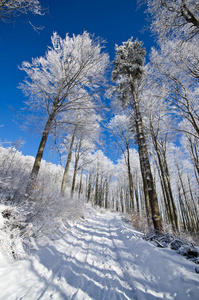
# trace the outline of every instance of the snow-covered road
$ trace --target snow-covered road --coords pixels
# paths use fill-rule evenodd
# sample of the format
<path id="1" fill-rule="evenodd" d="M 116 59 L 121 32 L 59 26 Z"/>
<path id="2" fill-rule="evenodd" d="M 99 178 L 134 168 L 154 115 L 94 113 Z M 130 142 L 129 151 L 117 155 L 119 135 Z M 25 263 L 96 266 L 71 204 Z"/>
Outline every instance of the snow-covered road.
<path id="1" fill-rule="evenodd" d="M 176 299 L 181 300 L 190 299 L 195 300 L 199 299 L 199 275 L 194 272 L 194 264 L 170 249 L 161 249 L 157 248 L 152 244 L 143 240 L 138 232 L 133 230 L 130 224 L 122 221 L 120 216 L 114 213 L 108 212 L 106 213 L 99 213 L 79 223 L 72 227 L 58 239 L 49 241 L 45 246 L 41 246 L 33 252 L 30 259 L 22 260 L 12 263 L 0 262 L 0 299 L 12 300 L 63 299 L 76 299 L 80 300 L 87 299 L 105 300 L 126 299 Z"/>

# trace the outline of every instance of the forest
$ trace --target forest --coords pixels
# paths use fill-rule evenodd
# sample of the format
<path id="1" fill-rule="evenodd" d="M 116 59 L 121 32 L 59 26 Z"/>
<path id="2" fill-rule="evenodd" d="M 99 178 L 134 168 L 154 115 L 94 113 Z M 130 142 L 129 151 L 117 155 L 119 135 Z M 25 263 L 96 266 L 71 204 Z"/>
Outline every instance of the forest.
<path id="1" fill-rule="evenodd" d="M 22 234 L 31 225 L 36 235 L 49 232 L 59 226 L 60 220 L 77 218 L 83 216 L 86 203 L 113 211 L 123 212 L 129 215 L 134 226 L 144 232 L 154 230 L 158 232 L 170 232 L 178 235 L 186 233 L 197 237 L 199 230 L 199 95 L 199 5 L 198 0 L 147 0 L 138 2 L 138 6 L 144 5 L 150 18 L 150 30 L 156 40 L 156 46 L 151 49 L 148 62 L 146 62 L 146 51 L 142 42 L 135 38 L 131 38 L 120 45 L 115 45 L 115 58 L 111 63 L 103 40 L 85 31 L 81 34 L 71 36 L 67 34 L 63 39 L 56 31 L 51 35 L 51 45 L 47 45 L 44 55 L 22 63 L 20 69 L 24 74 L 25 79 L 20 83 L 19 87 L 26 97 L 21 117 L 25 125 L 40 133 L 40 142 L 36 156 L 23 156 L 20 150 L 20 141 L 13 144 L 1 140 L 0 157 L 0 195 L 2 203 L 18 211 L 17 219 L 23 220 Z M 23 14 L 45 14 L 38 0 L 14 1 L 0 1 L 0 22 L 9 22 Z M 118 151 L 120 158 L 114 162 L 104 154 L 107 133 L 111 138 L 111 151 Z M 53 156 L 56 152 L 60 163 L 56 165 L 42 159 L 48 141 Z M 8 215 L 13 213 L 8 210 Z"/>

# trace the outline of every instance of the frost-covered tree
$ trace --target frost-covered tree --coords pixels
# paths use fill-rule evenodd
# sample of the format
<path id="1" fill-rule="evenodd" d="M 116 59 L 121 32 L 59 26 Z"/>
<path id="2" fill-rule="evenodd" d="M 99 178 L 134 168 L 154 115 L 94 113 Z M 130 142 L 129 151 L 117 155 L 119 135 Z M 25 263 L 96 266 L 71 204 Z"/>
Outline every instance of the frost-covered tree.
<path id="1" fill-rule="evenodd" d="M 182 120 L 184 121 L 180 122 L 179 127 L 184 133 L 181 140 L 184 148 L 193 164 L 194 171 L 196 180 L 199 186 L 199 138 L 198 138 L 193 134 L 191 136 L 190 132 L 192 131 L 193 132 L 193 128 L 189 128 L 191 127 L 189 122 L 186 120 Z"/>
<path id="2" fill-rule="evenodd" d="M 108 127 L 114 139 L 116 145 L 119 149 L 119 151 L 123 154 L 125 161 L 128 173 L 129 188 L 131 201 L 129 202 L 131 203 L 130 207 L 134 210 L 134 195 L 133 186 L 134 186 L 132 174 L 131 168 L 132 170 L 133 160 L 131 163 L 130 158 L 130 151 L 133 141 L 133 137 L 131 132 L 130 131 L 130 117 L 124 114 L 122 115 L 115 115 L 110 121 L 108 125 Z"/>
<path id="3" fill-rule="evenodd" d="M 158 198 L 162 201 L 162 205 L 165 209 L 164 218 L 167 219 L 167 223 L 171 224 L 173 231 L 179 231 L 179 226 L 177 210 L 175 201 L 173 193 L 173 189 L 170 178 L 170 172 L 172 171 L 168 166 L 168 160 L 167 156 L 168 152 L 169 142 L 176 140 L 176 134 L 173 130 L 175 123 L 171 114 L 168 109 L 168 104 L 166 100 L 167 94 L 165 89 L 160 89 L 158 85 L 154 83 L 153 78 L 147 76 L 145 84 L 145 87 L 142 92 L 142 103 L 144 107 L 145 125 L 148 135 L 148 140 L 150 143 L 150 150 L 153 154 L 154 163 L 157 170 L 160 183 L 160 187 L 158 191 Z"/>
<path id="4" fill-rule="evenodd" d="M 114 65 L 112 73 L 112 80 L 116 83 L 115 92 L 117 93 L 118 97 L 123 103 L 126 106 L 130 107 L 133 117 L 135 123 L 136 137 L 138 146 L 143 183 L 145 194 L 147 213 L 149 218 L 149 208 L 148 201 L 150 205 L 154 227 L 157 230 L 162 230 L 162 224 L 158 204 L 154 181 L 152 175 L 145 135 L 142 117 L 140 110 L 140 93 L 139 91 L 144 72 L 144 65 L 145 50 L 142 45 L 142 43 L 137 40 L 133 41 L 131 39 L 119 46 L 116 45 L 116 53 L 114 61 Z"/>
<path id="5" fill-rule="evenodd" d="M 117 162 L 115 167 L 114 178 L 113 182 L 111 184 L 111 190 L 115 203 L 114 207 L 121 206 L 122 211 L 133 214 L 145 215 L 145 211 L 144 198 L 142 180 L 140 169 L 139 156 L 137 151 L 134 147 L 133 149 L 129 149 L 129 153 L 128 154 L 126 150 L 121 157 Z M 133 185 L 132 189 L 134 200 L 134 208 L 132 211 L 132 201 L 130 192 L 129 181 L 129 175 L 127 171 L 127 158 L 129 154 L 129 161 L 131 162 L 131 175 L 133 179 Z M 120 204 L 116 206 L 116 203 Z"/>
<path id="6" fill-rule="evenodd" d="M 108 208 L 110 204 L 109 197 L 109 192 L 110 182 L 113 175 L 114 167 L 113 162 L 106 156 L 104 154 L 101 150 L 96 151 L 87 155 L 87 161 L 91 161 L 85 165 L 85 170 L 87 174 L 86 191 L 87 202 L 90 202 L 89 201 L 94 205 L 99 205 L 97 206 Z"/>
<path id="7" fill-rule="evenodd" d="M 89 151 L 93 151 L 97 142 L 99 141 L 100 125 L 101 118 L 99 114 L 97 114 L 95 109 L 86 109 L 86 106 L 81 108 L 76 111 L 69 111 L 62 113 L 59 124 L 54 129 L 54 140 L 56 148 L 61 156 L 61 161 L 65 160 L 65 168 L 61 188 L 63 194 L 66 186 L 69 168 L 70 167 L 73 155 L 75 152 L 76 161 L 75 165 L 78 164 L 79 159 L 85 156 Z M 76 145 L 79 144 L 79 147 Z M 77 148 L 79 149 L 77 152 Z"/>
<path id="8" fill-rule="evenodd" d="M 85 32 L 80 35 L 69 37 L 68 33 L 64 40 L 55 32 L 52 37 L 52 47 L 49 47 L 44 57 L 34 58 L 31 63 L 27 62 L 22 62 L 21 70 L 25 71 L 29 77 L 19 86 L 29 98 L 25 103 L 30 110 L 36 112 L 44 114 L 42 117 L 45 121 L 44 129 L 42 135 L 41 140 L 30 177 L 30 185 L 36 178 L 40 169 L 40 165 L 47 139 L 56 119 L 57 122 L 61 114 L 65 111 L 71 111 L 81 109 L 88 109 L 94 107 L 94 100 L 91 104 L 89 95 L 93 97 L 93 100 L 99 98 L 98 92 L 105 83 L 105 73 L 109 60 L 108 55 L 102 51 L 103 46 L 99 39 L 93 38 L 89 33 Z"/>
<path id="9" fill-rule="evenodd" d="M 30 24 L 32 25 L 30 22 L 28 16 L 30 12 L 34 15 L 42 15 L 44 14 L 44 10 L 41 6 L 40 2 L 37 0 L 0 0 L 0 20 L 4 22 L 11 22 L 22 15 L 25 15 Z M 34 25 L 33 28 L 35 28 Z"/>
<path id="10" fill-rule="evenodd" d="M 74 152 L 75 156 L 74 169 L 73 179 L 72 183 L 71 192 L 73 193 L 75 188 L 75 184 L 77 172 L 80 168 L 82 173 L 85 166 L 85 165 L 90 162 L 87 160 L 87 156 L 89 153 L 94 151 L 99 140 L 100 127 L 99 123 L 100 117 L 96 115 L 94 111 L 86 114 L 84 114 L 78 117 L 82 119 L 81 120 L 76 131 L 75 151 Z"/>
<path id="11" fill-rule="evenodd" d="M 183 147 L 177 147 L 174 145 L 170 145 L 170 160 L 171 158 L 170 164 L 172 162 L 173 174 L 172 178 L 174 190 L 175 188 L 176 197 L 178 204 L 179 219 L 180 219 L 184 230 L 191 232 L 198 232 L 198 199 L 199 187 L 194 177 L 194 171 L 193 166 L 186 153 Z M 181 141 L 182 144 L 185 141 Z"/>
<path id="12" fill-rule="evenodd" d="M 193 37 L 199 34 L 199 4 L 198 0 L 138 0 L 138 3 L 147 3 L 147 11 L 151 18 L 151 29 L 156 35 L 157 33 L 158 38 L 162 41 L 166 38 L 171 38 L 175 37 L 185 40 L 191 39 Z"/>
<path id="13" fill-rule="evenodd" d="M 187 120 L 190 125 L 186 129 L 178 128 L 179 130 L 183 130 L 187 133 L 194 136 L 199 137 L 199 91 L 198 87 L 199 79 L 199 54 L 198 50 L 199 44 L 198 40 L 194 39 L 195 40 L 185 42 L 181 48 L 178 40 L 168 41 L 162 43 L 159 51 L 153 48 L 150 55 L 151 63 L 151 75 L 155 83 L 159 84 L 159 88 L 165 90 L 168 103 L 174 114 L 179 116 L 180 120 Z M 189 130 L 190 126 L 193 130 Z"/>

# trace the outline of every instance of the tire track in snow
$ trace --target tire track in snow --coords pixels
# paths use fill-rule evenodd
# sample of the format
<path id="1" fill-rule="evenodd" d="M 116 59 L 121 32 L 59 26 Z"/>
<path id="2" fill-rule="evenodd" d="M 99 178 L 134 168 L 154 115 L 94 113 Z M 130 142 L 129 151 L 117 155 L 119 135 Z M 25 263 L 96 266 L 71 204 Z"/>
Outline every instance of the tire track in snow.
<path id="1" fill-rule="evenodd" d="M 118 263 L 118 258 L 116 249 L 112 239 L 110 229 L 108 225 L 110 216 L 98 215 L 78 224 L 70 229 L 58 242 L 62 244 L 62 249 L 61 258 L 56 249 L 60 249 L 60 244 L 53 248 L 53 244 L 46 247 L 56 254 L 55 256 L 60 257 L 57 262 L 53 263 L 49 267 L 51 274 L 48 278 L 45 288 L 38 299 L 78 299 L 78 300 L 87 299 L 105 300 L 109 299 L 114 300 L 118 299 L 125 300 L 135 299 L 131 286 L 126 282 L 126 278 L 122 272 L 120 263 Z M 60 292 L 60 282 L 64 287 L 62 288 L 70 290 L 67 298 L 62 296 Z M 64 245 L 68 248 L 63 251 Z M 42 261 L 42 256 L 40 252 L 40 258 Z M 55 296 L 59 294 L 59 298 Z"/>
<path id="2" fill-rule="evenodd" d="M 38 300 L 41 299 L 53 299 L 53 294 L 55 294 L 59 289 L 58 284 L 65 279 L 64 278 L 64 274 L 66 271 L 66 266 L 68 265 L 77 252 L 75 243 L 71 243 L 67 244 L 68 241 L 66 241 L 66 247 L 67 245 L 69 246 L 65 249 L 64 253 L 59 253 L 57 256 L 56 253 L 57 251 L 55 247 L 49 246 L 46 248 L 52 251 L 52 255 L 54 253 L 55 257 L 58 257 L 58 259 L 53 265 L 49 266 L 47 262 L 47 268 L 49 269 L 50 277 L 47 281 L 46 287 L 42 292 Z M 41 263 L 45 263 L 42 259 L 41 253 L 39 254 L 41 262 Z M 73 254 L 73 257 L 72 256 L 68 259 L 67 260 L 68 255 L 67 253 Z M 46 249 L 44 249 L 44 254 L 45 256 Z M 74 288 L 73 292 L 75 293 L 76 290 Z"/>
<path id="3" fill-rule="evenodd" d="M 132 288 L 135 294 L 135 299 L 141 299 L 145 300 L 146 294 L 149 292 L 147 286 L 153 283 L 156 287 L 155 279 L 145 265 L 145 253 L 147 258 L 148 250 L 143 250 L 141 255 L 139 254 L 135 254 L 135 249 L 131 246 L 136 247 L 136 242 L 132 243 L 131 239 L 140 241 L 139 240 L 142 234 L 137 232 L 136 234 L 132 232 L 132 227 L 130 228 L 126 223 L 125 225 L 119 217 L 115 217 L 109 222 L 113 222 L 114 226 L 110 225 L 110 229 L 114 244 L 117 250 L 118 256 L 118 260 L 120 263 L 125 277 L 126 277 L 127 281 Z M 155 295 L 162 297 L 161 293 L 158 295 L 158 289 Z M 146 296 L 148 296 L 150 300 L 150 293 Z M 168 299 L 172 299 L 168 295 L 167 293 Z M 141 276 L 144 280 L 140 281 Z M 129 246 L 130 241 L 131 249 Z M 152 292 L 155 294 L 155 291 Z"/>
<path id="4" fill-rule="evenodd" d="M 107 226 L 108 220 L 103 216 L 98 216 L 93 219 L 88 220 L 83 224 L 84 228 L 89 227 L 89 234 L 91 237 L 89 246 L 87 250 L 86 263 L 89 265 L 93 265 L 96 269 L 96 265 L 100 266 L 100 272 L 99 276 L 101 280 L 101 293 L 97 295 L 95 292 L 93 300 L 94 299 L 133 299 L 131 291 L 128 286 L 128 294 L 130 294 L 130 297 L 125 294 L 127 287 L 124 278 L 120 279 L 120 283 L 118 277 L 118 272 L 121 277 L 121 271 L 118 270 L 118 265 L 120 269 L 120 266 L 117 261 L 117 257 L 115 253 L 115 250 L 109 229 Z M 126 288 L 124 290 L 123 284 Z"/>
<path id="5" fill-rule="evenodd" d="M 126 266 L 124 258 L 121 254 L 121 251 L 126 251 L 126 253 L 128 249 L 125 245 L 121 238 L 121 234 L 120 237 L 118 234 L 114 235 L 113 236 L 113 231 L 114 229 L 115 233 L 119 230 L 121 231 L 123 228 L 123 226 L 119 227 L 121 226 L 118 227 L 118 220 L 115 216 L 112 220 L 109 220 L 109 224 L 110 236 L 113 242 L 113 244 L 116 250 L 118 261 L 120 263 L 122 272 L 123 272 L 125 278 L 129 285 L 132 289 L 133 294 L 134 292 L 134 298 L 132 299 L 138 300 L 138 298 L 136 294 L 136 290 L 133 283 L 131 276 L 128 271 L 128 267 Z M 120 244 L 120 246 L 117 245 L 116 240 L 119 240 Z M 114 226 L 110 223 L 114 221 Z M 121 222 L 120 223 L 121 225 Z"/>
<path id="6" fill-rule="evenodd" d="M 35 275 L 37 280 L 32 282 L 26 289 L 26 280 L 31 280 L 31 274 L 28 272 L 28 277 L 24 278 L 24 289 L 16 293 L 17 296 L 8 300 L 47 300 L 51 299 L 62 300 L 108 300 L 128 300 L 137 299 L 121 261 L 117 246 L 112 236 L 112 231 L 117 232 L 116 222 L 114 220 L 114 214 L 110 213 L 102 214 L 98 213 L 93 217 L 81 222 L 72 227 L 57 240 L 51 240 L 44 246 L 40 246 L 38 250 L 33 253 L 30 262 L 32 266 L 31 270 Z M 113 227 L 109 226 L 113 221 Z"/>
<path id="7" fill-rule="evenodd" d="M 65 243 L 64 247 L 67 246 L 65 250 L 62 254 L 62 258 L 58 259 L 58 261 L 50 268 L 52 272 L 51 280 L 49 280 L 49 282 L 44 291 L 43 291 L 38 299 L 51 299 L 51 298 L 56 291 L 56 288 L 59 289 L 55 284 L 55 282 L 57 283 L 65 280 L 65 287 L 67 284 L 67 273 L 71 273 L 71 265 L 76 258 L 78 253 L 81 253 L 81 256 L 83 256 L 82 248 L 80 252 L 80 249 L 81 245 L 79 241 L 79 236 L 74 235 L 74 232 L 78 231 L 78 224 L 69 229 L 67 234 L 66 234 L 64 239 L 62 236 L 62 239 Z M 78 287 L 73 287 L 69 285 L 68 289 L 70 289 L 70 294 L 67 299 L 73 299 L 73 297 L 77 296 L 78 298 L 78 292 L 81 286 L 81 279 L 78 279 L 79 283 L 77 283 L 77 277 L 79 276 L 75 276 L 76 278 L 76 285 L 78 285 Z M 80 299 L 84 299 L 85 295 L 82 294 L 84 293 L 79 293 L 80 295 Z M 65 296 L 64 298 L 60 296 L 61 298 L 59 299 L 65 299 Z M 57 251 L 55 249 L 51 251 Z"/>

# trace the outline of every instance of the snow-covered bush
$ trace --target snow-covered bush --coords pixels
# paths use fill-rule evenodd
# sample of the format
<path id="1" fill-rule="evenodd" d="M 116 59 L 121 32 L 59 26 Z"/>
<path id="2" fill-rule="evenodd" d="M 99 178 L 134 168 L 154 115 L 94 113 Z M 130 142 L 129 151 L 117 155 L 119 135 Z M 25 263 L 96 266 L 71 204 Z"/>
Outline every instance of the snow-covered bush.
<path id="1" fill-rule="evenodd" d="M 15 194 L 16 193 L 22 190 L 26 184 L 30 172 L 34 161 L 34 158 L 30 156 L 23 156 L 18 150 L 13 147 L 6 148 L 0 147 L 0 187 L 1 199 L 3 202 L 8 200 L 12 201 Z"/>
<path id="2" fill-rule="evenodd" d="M 26 201 L 21 203 L 20 205 L 23 211 L 23 214 L 27 223 L 32 225 L 32 235 L 38 237 L 38 236 L 51 234 L 51 233 L 56 231 L 59 227 L 61 222 L 67 223 L 68 221 L 72 221 L 84 216 L 84 205 L 82 199 L 74 196 L 73 199 L 70 195 L 70 190 L 66 191 L 66 196 L 62 196 L 59 189 L 54 188 L 54 190 L 49 187 L 48 185 L 48 189 L 43 186 L 39 184 L 38 185 L 30 198 L 26 199 Z"/>
<path id="3" fill-rule="evenodd" d="M 26 197 L 25 193 L 25 189 L 34 160 L 34 158 L 30 156 L 23 156 L 20 152 L 13 148 L 6 149 L 0 146 L 0 195 L 1 203 L 8 206 L 12 205 L 12 213 L 9 209 L 4 211 L 2 217 L 6 220 L 4 229 L 7 228 L 5 232 L 10 232 L 10 234 L 15 234 L 12 227 L 15 226 L 18 234 L 23 238 L 28 229 L 28 237 L 34 236 L 35 237 L 51 234 L 57 230 L 61 223 L 67 223 L 68 221 L 75 220 L 84 215 L 84 208 L 83 199 L 74 193 L 73 198 L 71 195 L 70 190 L 66 190 L 65 196 L 61 195 L 60 191 L 63 172 L 63 167 L 42 161 L 40 172 L 31 197 Z M 24 224 L 18 222 L 16 216 L 13 219 L 13 212 L 15 209 L 15 216 L 17 211 L 18 216 L 23 220 Z M 5 239 L 6 243 L 9 244 L 8 239 Z M 8 222 L 13 224 L 8 226 Z"/>
<path id="4" fill-rule="evenodd" d="M 26 256 L 23 245 L 23 239 L 21 235 L 21 228 L 25 228 L 25 224 L 19 213 L 15 207 L 10 206 L 6 206 L 0 203 L 0 252 L 6 259 L 10 261 L 14 259 L 20 259 L 25 257 Z"/>

